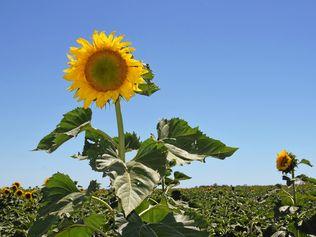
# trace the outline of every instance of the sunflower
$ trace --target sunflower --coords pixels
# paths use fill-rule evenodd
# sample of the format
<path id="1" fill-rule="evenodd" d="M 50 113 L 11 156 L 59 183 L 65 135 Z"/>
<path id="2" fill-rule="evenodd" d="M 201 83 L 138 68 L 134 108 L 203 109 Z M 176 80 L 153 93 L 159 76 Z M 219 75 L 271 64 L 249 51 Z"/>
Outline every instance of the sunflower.
<path id="1" fill-rule="evenodd" d="M 16 191 L 15 194 L 20 197 L 21 196 L 23 195 L 23 191 L 19 189 L 19 190 Z"/>
<path id="2" fill-rule="evenodd" d="M 7 195 L 11 193 L 11 190 L 7 187 L 3 189 L 2 192 Z"/>
<path id="3" fill-rule="evenodd" d="M 30 192 L 25 192 L 24 197 L 27 199 L 32 199 L 32 193 Z"/>
<path id="4" fill-rule="evenodd" d="M 15 192 L 18 188 L 14 183 L 11 187 L 11 189 Z"/>
<path id="5" fill-rule="evenodd" d="M 289 171 L 292 165 L 292 158 L 286 150 L 282 150 L 277 156 L 276 162 L 276 166 L 279 171 Z"/>
<path id="6" fill-rule="evenodd" d="M 21 183 L 19 182 L 15 182 L 11 185 L 14 186 L 18 187 L 17 188 L 21 187 Z"/>
<path id="7" fill-rule="evenodd" d="M 128 100 L 134 95 L 136 91 L 140 91 L 138 86 L 146 81 L 141 76 L 148 72 L 142 62 L 134 59 L 132 53 L 135 49 L 130 47 L 131 43 L 122 41 L 124 37 L 123 35 L 117 36 L 113 33 L 107 35 L 103 32 L 95 31 L 92 36 L 92 43 L 80 37 L 77 41 L 80 47 L 71 47 L 68 57 L 69 58 L 68 67 L 65 71 L 64 79 L 73 82 L 69 89 L 71 91 L 76 91 L 75 96 L 79 101 L 84 100 L 84 108 L 88 108 L 94 100 L 99 108 L 103 108 L 105 104 L 111 100 L 116 101 L 120 96 Z"/>

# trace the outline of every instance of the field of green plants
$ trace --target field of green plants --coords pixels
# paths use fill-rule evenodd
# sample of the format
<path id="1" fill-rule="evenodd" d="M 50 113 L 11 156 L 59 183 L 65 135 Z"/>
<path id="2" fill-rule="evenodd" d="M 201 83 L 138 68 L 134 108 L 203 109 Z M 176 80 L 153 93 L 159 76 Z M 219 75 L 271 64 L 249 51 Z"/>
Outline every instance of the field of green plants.
<path id="1" fill-rule="evenodd" d="M 215 186 L 186 189 L 179 189 L 181 181 L 191 179 L 188 175 L 177 171 L 177 166 L 188 166 L 194 162 L 204 163 L 208 157 L 223 160 L 234 155 L 238 148 L 224 143 L 207 135 L 197 127 L 192 127 L 186 120 L 179 118 L 164 118 L 157 122 L 156 133 L 143 140 L 133 131 L 125 132 L 121 105 L 122 100 L 128 101 L 135 95 L 149 96 L 160 89 L 153 81 L 154 74 L 148 64 L 134 58 L 131 43 L 123 41 L 124 35 L 116 36 L 114 32 L 107 35 L 103 32 L 94 31 L 91 42 L 82 38 L 77 39 L 78 47 L 70 47 L 68 67 L 63 78 L 72 83 L 68 89 L 75 92 L 75 98 L 83 102 L 83 107 L 78 107 L 64 114 L 57 126 L 40 140 L 34 151 L 54 152 L 71 139 L 76 139 L 79 134 L 84 134 L 83 148 L 74 151 L 72 158 L 79 161 L 87 159 L 92 170 L 110 179 L 109 190 L 100 189 L 100 184 L 92 179 L 88 187 L 83 188 L 67 174 L 56 173 L 47 179 L 41 187 L 26 190 L 18 181 L 0 190 L 0 236 L 31 237 L 91 237 L 95 236 L 122 237 L 182 237 L 235 236 L 310 237 L 316 235 L 316 179 L 296 172 L 299 166 L 313 166 L 309 160 L 299 158 L 284 149 L 276 156 L 276 168 L 282 175 L 284 183 L 274 186 L 240 186 L 236 187 L 224 186 Z M 93 111 L 90 107 L 92 103 L 101 109 L 114 103 L 117 126 L 117 136 L 110 136 L 107 131 L 98 129 L 93 126 Z M 130 159 L 126 159 L 127 154 L 134 156 Z"/>
<path id="2" fill-rule="evenodd" d="M 209 232 L 209 236 L 271 236 L 279 231 L 281 236 L 289 227 L 291 223 L 291 217 L 285 213 L 289 210 L 285 210 L 286 204 L 290 205 L 290 201 L 286 196 L 282 195 L 282 189 L 287 187 L 279 185 L 273 186 L 218 186 L 206 186 L 187 189 L 176 189 L 170 194 L 175 201 L 186 203 L 185 214 L 191 218 L 200 229 L 205 229 Z M 7 194 L 2 193 L 0 197 L 0 236 L 7 236 L 26 237 L 28 230 L 35 220 L 40 207 L 39 202 L 42 197 L 41 189 L 23 190 L 24 193 L 28 191 L 32 192 L 32 198 L 28 199 L 13 194 L 11 189 L 11 193 Z M 299 202 L 301 206 L 300 213 L 304 213 L 306 219 L 310 219 L 309 226 L 305 224 L 305 231 L 315 234 L 316 228 L 314 224 L 316 223 L 316 197 L 312 201 L 309 195 L 316 192 L 316 188 L 310 185 L 303 185 L 298 187 L 299 197 Z M 92 214 L 106 214 L 106 212 L 99 202 L 90 201 L 80 208 L 62 218 L 64 222 L 74 222 Z M 95 195 L 101 199 L 108 202 L 112 206 L 116 205 L 109 190 L 100 189 L 95 191 Z M 103 224 L 99 227 L 103 232 L 107 232 L 115 222 L 105 218 Z M 159 198 L 160 194 L 158 189 L 154 196 Z M 95 236 L 103 236 L 96 233 Z M 110 233 L 106 236 L 112 236 Z"/>

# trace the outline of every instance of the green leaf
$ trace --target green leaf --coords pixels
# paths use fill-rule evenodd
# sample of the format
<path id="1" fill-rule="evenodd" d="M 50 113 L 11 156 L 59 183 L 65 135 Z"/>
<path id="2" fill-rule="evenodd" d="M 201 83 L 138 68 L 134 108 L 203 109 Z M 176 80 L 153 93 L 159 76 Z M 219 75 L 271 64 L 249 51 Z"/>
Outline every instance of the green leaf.
<path id="1" fill-rule="evenodd" d="M 151 138 L 150 138 L 142 142 L 142 143 L 133 161 L 135 161 L 139 162 L 156 171 L 162 176 L 165 174 L 166 170 L 166 162 L 167 150 L 163 144 L 158 142 Z"/>
<path id="2" fill-rule="evenodd" d="M 41 203 L 41 208 L 39 209 L 37 219 L 30 228 L 29 236 L 41 236 L 46 233 L 50 229 L 52 225 L 57 224 L 58 220 L 64 216 L 68 216 L 72 212 L 77 205 L 81 204 L 84 199 L 85 193 L 81 193 L 76 186 L 75 182 L 72 181 L 69 176 L 59 173 L 57 173 L 50 177 L 42 190 L 43 195 Z"/>
<path id="3" fill-rule="evenodd" d="M 158 237 L 154 231 L 145 223 L 143 223 L 140 217 L 134 212 L 128 217 L 128 219 L 129 223 L 123 228 L 122 233 L 122 237 L 132 237 L 130 236 L 137 237 Z"/>
<path id="4" fill-rule="evenodd" d="M 85 136 L 85 142 L 82 154 L 80 156 L 86 158 L 84 159 L 89 159 L 89 161 L 91 168 L 95 171 L 99 171 L 96 167 L 96 159 L 101 159 L 104 154 L 109 155 L 115 157 L 117 157 L 117 145 L 114 140 L 113 140 L 106 134 L 100 130 L 98 129 L 90 128 L 86 131 Z"/>
<path id="5" fill-rule="evenodd" d="M 187 226 L 183 223 L 182 222 L 178 222 L 175 217 L 172 213 L 171 213 L 166 216 L 166 218 L 160 223 L 158 223 L 150 224 L 150 227 L 155 231 L 158 236 L 167 236 L 174 237 L 178 236 L 185 237 L 208 237 L 209 235 L 206 231 L 202 231 L 197 228 L 195 228 L 192 226 Z M 182 220 L 186 220 L 188 219 L 180 215 L 178 215 L 181 219 Z"/>
<path id="6" fill-rule="evenodd" d="M 187 228 L 184 223 L 178 222 L 176 220 L 172 213 L 169 213 L 161 222 L 155 223 L 143 223 L 141 219 L 134 211 L 128 218 L 129 223 L 125 227 L 122 231 L 122 237 L 128 237 L 132 236 L 139 237 L 207 237 L 209 236 L 207 232 L 198 230 L 199 229 L 191 227 Z"/>
<path id="7" fill-rule="evenodd" d="M 72 138 L 76 136 L 87 128 L 91 126 L 90 124 L 91 120 L 92 113 L 91 109 L 77 108 L 65 114 L 64 114 L 63 118 L 57 126 L 56 129 L 42 139 L 35 150 L 42 150 L 50 153 L 54 151 L 65 142 Z"/>
<path id="8" fill-rule="evenodd" d="M 299 163 L 299 164 L 303 164 L 307 165 L 311 167 L 313 167 L 313 166 L 310 161 L 306 159 L 302 159 Z"/>
<path id="9" fill-rule="evenodd" d="M 80 192 L 79 191 L 75 183 L 71 180 L 69 176 L 59 173 L 55 173 L 52 177 L 48 179 L 46 186 L 42 189 L 44 205 L 40 208 L 39 213 L 40 216 L 43 216 L 47 214 L 55 214 L 61 216 L 72 211 L 73 211 L 73 206 L 81 202 L 85 194 Z"/>
<path id="10" fill-rule="evenodd" d="M 95 192 L 100 189 L 100 185 L 99 182 L 98 184 L 96 180 L 92 180 L 91 182 L 90 180 L 90 183 L 87 189 L 86 194 L 89 195 Z"/>
<path id="11" fill-rule="evenodd" d="M 157 126 L 158 134 L 158 140 L 163 142 L 168 149 L 168 160 L 180 165 L 187 164 L 193 161 L 203 161 L 207 157 L 212 157 L 222 159 L 224 159 L 234 154 L 234 153 L 238 148 L 229 147 L 220 141 L 211 138 L 202 133 L 198 128 L 193 128 L 189 126 L 187 122 L 178 118 L 174 118 L 170 120 L 164 119 L 159 122 Z"/>
<path id="12" fill-rule="evenodd" d="M 104 215 L 100 214 L 92 214 L 84 219 L 83 221 L 86 226 L 92 230 L 97 231 L 95 230 L 100 230 L 100 229 L 105 222 L 106 217 Z"/>
<path id="13" fill-rule="evenodd" d="M 142 78 L 148 82 L 148 81 L 152 81 L 154 77 L 154 75 L 151 69 L 150 68 L 149 64 L 146 64 L 146 68 L 148 71 L 147 73 L 142 75 Z"/>
<path id="14" fill-rule="evenodd" d="M 145 84 L 141 84 L 140 83 L 139 88 L 141 91 L 137 91 L 136 93 L 142 95 L 149 96 L 161 89 L 154 83 L 152 82 L 148 82 Z"/>
<path id="15" fill-rule="evenodd" d="M 315 214 L 312 216 L 304 219 L 301 226 L 299 226 L 299 230 L 304 233 L 307 234 L 312 235 L 316 235 L 316 224 L 315 226 L 316 220 L 316 214 Z"/>
<path id="16" fill-rule="evenodd" d="M 38 219 L 33 223 L 28 232 L 28 237 L 36 237 L 41 236 L 47 233 L 51 226 L 57 223 L 58 221 L 58 217 L 53 215 L 50 215 L 44 218 Z"/>
<path id="17" fill-rule="evenodd" d="M 98 168 L 104 172 L 109 175 L 112 180 L 112 186 L 114 187 L 116 196 L 121 200 L 122 207 L 126 216 L 130 214 L 153 190 L 160 180 L 160 176 L 157 172 L 143 164 L 132 160 L 126 164 L 117 158 L 109 157 L 106 159 L 101 159 L 97 160 Z"/>
<path id="18" fill-rule="evenodd" d="M 138 213 L 142 220 L 143 221 L 149 223 L 156 223 L 162 221 L 171 211 L 168 206 L 167 200 L 164 198 L 162 198 L 160 202 L 161 203 L 159 203 L 155 205 L 150 205 L 144 210 L 143 210 L 139 213 Z"/>
<path id="19" fill-rule="evenodd" d="M 107 175 L 112 179 L 112 184 L 115 190 L 115 194 L 121 201 L 124 212 L 126 216 L 133 210 L 142 203 L 143 200 L 152 192 L 154 188 L 159 182 L 161 178 L 160 174 L 164 174 L 166 161 L 166 148 L 158 142 L 152 139 L 148 139 L 142 143 L 134 159 L 126 163 L 125 163 L 119 159 L 109 155 L 103 155 L 102 158 L 96 160 L 97 169 Z"/>
<path id="20" fill-rule="evenodd" d="M 140 144 L 140 139 L 136 134 L 135 132 L 131 133 L 127 132 L 124 137 L 125 137 L 125 148 L 126 152 L 139 149 L 141 142 Z M 118 137 L 114 137 L 116 138 L 113 138 L 116 143 L 118 144 Z"/>
<path id="21" fill-rule="evenodd" d="M 73 225 L 56 234 L 55 237 L 92 237 L 93 233 L 93 232 L 91 229 L 84 225 Z"/>
<path id="22" fill-rule="evenodd" d="M 140 84 L 139 87 L 140 91 L 135 92 L 141 95 L 149 96 L 156 92 L 156 91 L 160 90 L 160 88 L 152 82 L 154 75 L 148 64 L 147 63 L 146 67 L 148 71 L 149 72 L 143 75 L 142 76 L 146 83 L 144 84 Z"/>
<path id="23" fill-rule="evenodd" d="M 181 172 L 176 171 L 175 170 L 174 175 L 175 180 L 187 180 L 192 178 L 190 177 L 185 174 Z"/>
<path id="24" fill-rule="evenodd" d="M 298 178 L 304 181 L 304 182 L 316 185 L 316 178 L 309 177 L 303 174 L 296 177 Z"/>

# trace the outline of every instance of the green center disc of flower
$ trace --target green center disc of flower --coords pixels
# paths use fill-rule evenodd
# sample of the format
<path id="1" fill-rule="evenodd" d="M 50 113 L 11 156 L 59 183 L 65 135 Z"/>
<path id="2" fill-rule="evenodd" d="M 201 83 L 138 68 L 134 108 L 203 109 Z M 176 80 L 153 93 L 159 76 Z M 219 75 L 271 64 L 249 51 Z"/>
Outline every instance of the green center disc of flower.
<path id="1" fill-rule="evenodd" d="M 87 80 L 90 84 L 92 86 L 97 90 L 102 91 L 114 90 L 120 87 L 123 83 L 126 78 L 127 70 L 127 66 L 125 60 L 117 53 L 113 51 L 108 50 L 104 50 L 94 53 L 88 60 L 85 67 L 85 75 Z"/>

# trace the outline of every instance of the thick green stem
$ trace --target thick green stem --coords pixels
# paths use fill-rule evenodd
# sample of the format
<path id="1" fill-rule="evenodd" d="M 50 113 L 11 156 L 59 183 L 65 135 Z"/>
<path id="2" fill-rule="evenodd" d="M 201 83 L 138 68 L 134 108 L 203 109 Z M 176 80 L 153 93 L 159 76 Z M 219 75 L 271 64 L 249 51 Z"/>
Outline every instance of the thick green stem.
<path id="1" fill-rule="evenodd" d="M 294 202 L 294 206 L 297 206 L 296 192 L 295 181 L 295 175 L 294 170 L 293 168 L 291 172 L 292 178 L 292 183 L 293 181 L 292 186 L 293 198 Z"/>
<path id="2" fill-rule="evenodd" d="M 292 185 L 293 199 L 294 206 L 297 206 L 297 199 L 296 194 L 295 179 L 295 173 L 294 169 L 292 169 L 291 173 L 292 183 L 293 181 Z M 300 237 L 300 231 L 298 230 L 296 230 L 296 236 L 299 237 Z M 296 214 L 296 219 L 297 217 L 297 212 Z"/>
<path id="3" fill-rule="evenodd" d="M 124 163 L 125 161 L 125 142 L 124 131 L 122 115 L 120 103 L 120 99 L 118 99 L 115 103 L 116 116 L 117 120 L 118 133 L 119 143 L 119 150 L 118 148 L 119 153 L 119 157 Z"/>

